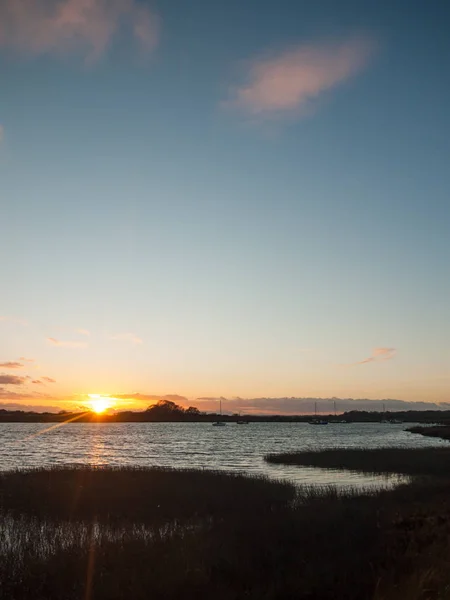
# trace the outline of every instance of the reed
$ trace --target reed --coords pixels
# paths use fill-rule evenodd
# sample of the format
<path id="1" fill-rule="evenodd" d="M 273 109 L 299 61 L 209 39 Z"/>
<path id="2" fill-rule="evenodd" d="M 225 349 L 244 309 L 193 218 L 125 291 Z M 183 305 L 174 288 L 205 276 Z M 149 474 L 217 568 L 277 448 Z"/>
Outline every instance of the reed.
<path id="1" fill-rule="evenodd" d="M 264 457 L 268 463 L 304 466 L 332 469 L 341 469 L 356 471 L 368 474 L 399 474 L 415 476 L 450 477 L 450 447 L 438 447 L 436 448 L 418 448 L 414 449 L 396 448 L 362 449 L 346 449 L 338 448 L 319 451 L 304 451 L 292 453 L 271 454 Z"/>
<path id="2" fill-rule="evenodd" d="M 413 600 L 425 597 L 425 590 L 445 588 L 450 581 L 443 563 L 450 537 L 450 505 L 449 482 L 442 477 L 416 481 L 393 490 L 359 494 L 328 489 L 314 490 L 259 478 L 220 472 L 155 469 L 97 469 L 81 467 L 6 473 L 0 474 L 0 598 L 19 600 L 65 600 L 180 599 L 256 600 L 301 599 L 389 600 L 395 597 Z"/>
<path id="3" fill-rule="evenodd" d="M 450 440 L 450 426 L 446 425 L 440 425 L 438 426 L 426 426 L 428 427 L 420 426 L 415 426 L 407 429 L 407 431 L 429 437 L 439 438 L 445 440 Z"/>

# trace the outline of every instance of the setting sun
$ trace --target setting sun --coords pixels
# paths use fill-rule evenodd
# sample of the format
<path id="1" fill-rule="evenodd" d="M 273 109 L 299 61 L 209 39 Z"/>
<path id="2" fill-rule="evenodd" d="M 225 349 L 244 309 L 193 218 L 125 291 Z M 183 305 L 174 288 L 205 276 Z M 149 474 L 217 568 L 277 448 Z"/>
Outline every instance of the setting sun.
<path id="1" fill-rule="evenodd" d="M 107 396 L 103 396 L 99 394 L 89 394 L 90 402 L 89 402 L 91 410 L 99 414 L 110 408 L 114 407 L 114 399 Z"/>

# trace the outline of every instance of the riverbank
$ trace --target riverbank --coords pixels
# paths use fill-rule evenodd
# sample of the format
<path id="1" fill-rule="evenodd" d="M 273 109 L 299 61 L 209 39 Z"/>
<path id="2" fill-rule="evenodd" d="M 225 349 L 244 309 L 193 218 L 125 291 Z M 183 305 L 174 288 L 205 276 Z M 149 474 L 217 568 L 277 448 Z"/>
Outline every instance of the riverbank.
<path id="1" fill-rule="evenodd" d="M 412 448 L 346 449 L 337 448 L 318 451 L 303 451 L 296 453 L 269 454 L 264 458 L 268 462 L 274 464 L 295 465 L 302 466 L 355 471 L 367 474 L 384 474 L 388 475 L 397 474 L 419 477 L 429 477 L 450 478 L 450 449 L 445 447 L 437 448 Z"/>
<path id="2" fill-rule="evenodd" d="M 441 425 L 432 427 L 434 426 L 427 427 L 419 426 L 408 428 L 407 431 L 412 433 L 419 434 L 424 436 L 429 437 L 439 438 L 445 440 L 450 441 L 450 426 Z"/>
<path id="3" fill-rule="evenodd" d="M 376 449 L 378 450 L 342 449 L 269 455 L 264 458 L 271 463 L 335 469 L 347 469 L 367 473 L 401 474 L 410 476 L 410 482 L 391 491 L 376 494 L 368 501 L 362 496 L 357 504 L 365 513 L 365 518 L 376 525 L 385 544 L 384 550 L 388 568 L 386 573 L 380 572 L 373 598 L 377 600 L 392 600 L 400 598 L 407 600 L 443 599 L 449 597 L 450 587 L 450 573 L 443 557 L 448 556 L 450 548 L 450 448 L 403 449 L 397 448 Z M 348 518 L 348 526 L 351 531 L 354 525 L 350 512 Z"/>
<path id="4" fill-rule="evenodd" d="M 359 495 L 329 489 L 315 490 L 255 477 L 205 471 L 153 469 L 79 467 L 0 473 L 0 597 L 22 600 L 80 600 L 109 600 L 154 598 L 163 600 L 188 599 L 249 600 L 291 598 L 302 600 L 375 600 L 440 598 L 439 591 L 449 583 L 443 563 L 450 535 L 450 483 L 443 477 L 420 478 L 393 490 Z M 374 456 L 369 452 L 365 472 L 373 470 Z M 355 469 L 354 450 L 346 463 Z M 411 455 L 411 464 L 416 464 L 417 455 Z"/>
<path id="5" fill-rule="evenodd" d="M 423 423 L 430 424 L 450 422 L 450 411 L 424 410 L 392 411 L 387 412 L 354 410 L 337 414 L 320 413 L 320 415 L 312 414 L 231 414 L 226 411 L 222 414 L 203 412 L 193 406 L 186 408 L 166 400 L 162 400 L 143 410 L 118 410 L 110 409 L 99 413 L 88 407 L 81 411 L 39 412 L 0 409 L 0 423 L 136 423 L 210 423 L 220 420 L 230 424 L 238 422 L 253 423 L 307 423 L 318 416 L 329 424 L 343 426 L 350 424 L 375 423 L 381 423 L 387 426 L 404 423 Z"/>

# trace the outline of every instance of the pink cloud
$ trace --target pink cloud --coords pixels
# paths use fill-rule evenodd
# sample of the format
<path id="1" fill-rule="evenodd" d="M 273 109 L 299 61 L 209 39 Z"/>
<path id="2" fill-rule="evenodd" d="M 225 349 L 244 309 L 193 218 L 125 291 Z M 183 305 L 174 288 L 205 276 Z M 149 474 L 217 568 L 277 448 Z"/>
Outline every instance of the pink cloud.
<path id="1" fill-rule="evenodd" d="M 92 335 L 91 334 L 89 330 L 80 328 L 81 329 L 77 329 L 76 332 L 77 333 L 81 335 L 88 336 Z"/>
<path id="2" fill-rule="evenodd" d="M 257 60 L 251 63 L 247 76 L 247 83 L 234 89 L 232 93 L 232 99 L 227 104 L 252 114 L 261 116 L 276 115 L 305 108 L 322 93 L 328 91 L 356 74 L 366 66 L 374 51 L 374 43 L 367 39 L 359 37 L 338 43 L 309 44 L 293 47 L 275 57 Z"/>
<path id="3" fill-rule="evenodd" d="M 129 342 L 133 344 L 142 344 L 143 340 L 134 334 L 132 333 L 122 333 L 124 334 L 119 334 L 112 336 L 110 336 L 110 339 L 113 340 Z"/>
<path id="4" fill-rule="evenodd" d="M 3 385 L 22 385 L 25 383 L 26 379 L 25 377 L 21 377 L 13 375 L 6 375 L 2 374 L 4 375 L 0 375 L 0 384 Z"/>
<path id="5" fill-rule="evenodd" d="M 21 363 L 13 361 L 10 361 L 6 362 L 0 363 L 0 368 L 13 369 L 20 369 L 24 367 L 25 366 Z"/>
<path id="6" fill-rule="evenodd" d="M 382 347 L 374 348 L 371 356 L 365 359 L 353 364 L 358 365 L 374 362 L 382 361 L 391 359 L 395 356 L 396 352 L 396 348 Z"/>
<path id="7" fill-rule="evenodd" d="M 60 54 L 75 53 L 84 56 L 88 62 L 96 61 L 107 51 L 115 35 L 126 26 L 133 39 L 145 50 L 151 50 L 158 42 L 158 20 L 148 8 L 135 0 L 2 0 L 0 7 L 0 46 L 9 47 L 27 54 L 38 55 L 51 53 Z"/>
<path id="8" fill-rule="evenodd" d="M 54 338 L 48 337 L 50 338 L 46 338 L 47 342 L 54 346 L 68 348 L 83 348 L 87 347 L 87 343 L 83 342 L 71 341 L 64 341 L 58 340 Z"/>
<path id="9" fill-rule="evenodd" d="M 147 7 L 135 4 L 132 16 L 133 32 L 134 36 L 144 50 L 151 51 L 157 44 L 159 40 L 160 22 L 159 17 L 149 11 Z"/>
<path id="10" fill-rule="evenodd" d="M 20 361 L 29 362 L 34 362 L 34 359 L 28 358 L 22 356 L 20 357 L 19 358 Z"/>
<path id="11" fill-rule="evenodd" d="M 21 400 L 38 399 L 42 396 L 34 394 L 24 395 L 3 393 L 0 387 L 0 398 L 3 398 L 17 401 L 13 402 L 0 402 L 0 410 L 34 412 L 53 412 L 55 413 L 61 411 L 61 406 L 55 406 L 42 404 L 25 404 L 21 403 Z"/>
<path id="12" fill-rule="evenodd" d="M 40 378 L 42 379 L 40 380 L 46 381 L 48 383 L 56 383 L 56 380 L 52 378 L 44 376 Z"/>

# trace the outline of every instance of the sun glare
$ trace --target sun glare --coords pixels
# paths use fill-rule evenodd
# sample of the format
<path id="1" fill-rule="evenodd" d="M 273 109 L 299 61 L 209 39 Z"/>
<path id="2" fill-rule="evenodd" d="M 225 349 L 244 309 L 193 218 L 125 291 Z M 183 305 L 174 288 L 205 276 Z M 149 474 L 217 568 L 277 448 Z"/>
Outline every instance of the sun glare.
<path id="1" fill-rule="evenodd" d="M 114 407 L 114 399 L 107 396 L 103 396 L 99 394 L 89 394 L 89 402 L 91 410 L 98 414 L 104 413 L 107 409 Z"/>

